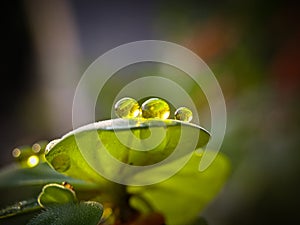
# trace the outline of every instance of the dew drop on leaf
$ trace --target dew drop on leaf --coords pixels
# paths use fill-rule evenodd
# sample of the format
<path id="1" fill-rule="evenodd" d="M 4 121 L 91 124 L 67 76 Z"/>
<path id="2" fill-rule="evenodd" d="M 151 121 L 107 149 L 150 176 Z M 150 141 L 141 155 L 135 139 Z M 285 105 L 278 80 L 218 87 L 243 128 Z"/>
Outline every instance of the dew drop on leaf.
<path id="1" fill-rule="evenodd" d="M 115 111 L 116 115 L 120 118 L 134 118 L 139 116 L 140 112 L 140 107 L 138 103 L 135 99 L 127 97 L 120 99 L 115 105 Z"/>
<path id="2" fill-rule="evenodd" d="M 60 154 L 54 157 L 51 163 L 55 170 L 57 170 L 59 172 L 64 172 L 68 170 L 70 168 L 71 164 L 71 160 L 69 156 L 67 154 L 63 153 L 61 154 Z"/>
<path id="3" fill-rule="evenodd" d="M 181 107 L 176 110 L 174 115 L 175 119 L 187 122 L 190 122 L 191 121 L 193 117 L 192 112 L 191 110 L 185 107 Z"/>
<path id="4" fill-rule="evenodd" d="M 168 118 L 170 114 L 170 110 L 169 106 L 165 101 L 158 98 L 150 98 L 142 104 L 142 114 L 143 118 L 153 118 L 166 119 Z"/>

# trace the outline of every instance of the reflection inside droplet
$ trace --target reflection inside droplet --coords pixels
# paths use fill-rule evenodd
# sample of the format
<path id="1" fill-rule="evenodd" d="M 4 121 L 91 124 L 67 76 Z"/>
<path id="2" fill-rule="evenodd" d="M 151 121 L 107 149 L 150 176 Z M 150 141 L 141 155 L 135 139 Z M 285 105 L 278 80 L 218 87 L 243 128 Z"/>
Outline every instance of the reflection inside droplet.
<path id="1" fill-rule="evenodd" d="M 175 115 L 175 119 L 187 122 L 190 122 L 192 120 L 193 116 L 193 115 L 191 110 L 185 107 L 182 107 L 178 108 L 175 112 L 174 117 Z"/>
<path id="2" fill-rule="evenodd" d="M 139 116 L 140 112 L 140 107 L 138 103 L 135 99 L 127 97 L 120 99 L 115 105 L 115 112 L 118 117 L 123 118 L 134 118 Z"/>
<path id="3" fill-rule="evenodd" d="M 69 156 L 67 154 L 63 153 L 61 154 L 60 154 L 56 156 L 55 156 L 51 162 L 52 165 L 54 169 L 58 171 L 59 172 L 64 172 L 68 170 L 70 168 L 71 164 L 71 160 Z"/>
<path id="4" fill-rule="evenodd" d="M 170 110 L 169 106 L 165 101 L 158 98 L 150 98 L 142 104 L 142 114 L 143 118 L 155 118 L 166 119 L 168 118 L 170 114 Z"/>

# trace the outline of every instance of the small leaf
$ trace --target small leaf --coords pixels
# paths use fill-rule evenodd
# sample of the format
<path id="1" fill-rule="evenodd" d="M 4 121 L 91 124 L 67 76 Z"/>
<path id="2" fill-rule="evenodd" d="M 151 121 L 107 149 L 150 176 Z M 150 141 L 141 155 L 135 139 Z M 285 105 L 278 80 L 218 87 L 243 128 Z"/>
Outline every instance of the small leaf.
<path id="1" fill-rule="evenodd" d="M 71 189 L 62 185 L 56 184 L 49 184 L 44 186 L 38 198 L 38 203 L 43 207 L 48 207 L 53 205 L 54 204 L 60 204 L 73 203 L 77 202 L 77 199 L 74 191 Z"/>
<path id="2" fill-rule="evenodd" d="M 101 218 L 103 212 L 103 208 L 101 204 L 96 202 L 81 202 L 77 204 L 72 203 L 57 205 L 48 208 L 31 220 L 29 222 L 27 225 L 72 225 L 97 225 Z"/>
<path id="3" fill-rule="evenodd" d="M 23 168 L 16 164 L 14 164 L 0 170 L 0 196 L 1 200 L 0 207 L 5 208 L 10 205 L 14 202 L 19 202 L 23 200 L 35 198 L 36 199 L 43 187 L 45 185 L 49 183 L 61 183 L 65 181 L 72 184 L 76 191 L 78 199 L 89 199 L 101 192 L 101 188 L 98 184 L 68 177 L 62 174 L 57 172 L 50 167 L 47 163 L 42 163 L 37 166 L 32 168 Z"/>

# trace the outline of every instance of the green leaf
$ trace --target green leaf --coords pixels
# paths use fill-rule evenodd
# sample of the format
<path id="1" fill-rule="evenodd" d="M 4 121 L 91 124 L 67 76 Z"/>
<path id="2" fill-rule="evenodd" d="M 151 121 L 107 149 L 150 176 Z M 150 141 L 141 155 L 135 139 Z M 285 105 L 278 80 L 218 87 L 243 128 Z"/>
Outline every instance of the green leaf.
<path id="1" fill-rule="evenodd" d="M 103 213 L 103 208 L 101 204 L 96 202 L 81 202 L 77 204 L 72 203 L 57 205 L 48 208 L 33 219 L 29 221 L 28 225 L 69 225 L 73 224 L 80 225 L 97 225 L 100 220 Z"/>
<path id="2" fill-rule="evenodd" d="M 227 158 L 223 154 L 219 153 L 211 165 L 204 172 L 199 172 L 198 168 L 201 157 L 200 153 L 195 153 L 190 160 L 177 174 L 162 182 L 152 185 L 141 187 L 128 187 L 128 192 L 134 195 L 133 196 L 131 201 L 134 207 L 141 210 L 145 209 L 145 205 L 141 201 L 137 201 L 133 198 L 141 198 L 150 204 L 151 204 L 154 210 L 162 213 L 166 217 L 167 224 L 178 225 L 182 225 L 192 223 L 194 219 L 198 216 L 200 212 L 218 193 L 224 184 L 229 174 L 230 168 L 230 164 Z"/>
<path id="3" fill-rule="evenodd" d="M 69 176 L 76 178 L 95 181 L 104 184 L 108 182 L 95 171 L 104 170 L 110 174 L 120 176 L 120 169 L 110 163 L 110 155 L 119 161 L 128 164 L 138 166 L 152 165 L 165 159 L 172 153 L 180 141 L 185 148 L 180 149 L 179 157 L 191 152 L 186 151 L 191 148 L 199 148 L 206 145 L 210 137 L 209 133 L 199 126 L 181 121 L 168 119 L 164 120 L 156 119 L 111 119 L 113 120 L 102 121 L 79 128 L 65 135 L 56 143 L 52 147 L 46 154 L 46 158 L 53 168 Z M 106 150 L 111 154 L 105 155 Z"/>
<path id="4" fill-rule="evenodd" d="M 70 183 L 77 189 L 91 188 L 95 188 L 96 184 L 91 182 L 83 181 L 85 180 L 76 179 L 69 177 L 57 172 L 50 167 L 47 163 L 42 163 L 37 166 L 32 168 L 23 168 L 18 165 L 14 164 L 0 170 L 0 190 L 4 188 L 18 187 L 19 188 L 27 186 L 42 186 L 48 183 L 58 182 L 62 182 L 66 181 Z"/>
<path id="5" fill-rule="evenodd" d="M 48 184 L 43 187 L 42 191 L 39 196 L 38 199 L 39 204 L 43 207 L 47 207 L 52 205 L 55 204 L 60 204 L 73 203 L 77 202 L 77 199 L 74 191 L 71 189 L 63 185 L 55 184 Z"/>
<path id="6" fill-rule="evenodd" d="M 5 208 L 15 202 L 21 202 L 28 199 L 37 198 L 41 191 L 43 186 L 49 183 L 58 183 L 67 182 L 71 184 L 76 191 L 78 199 L 84 199 L 89 198 L 93 196 L 98 195 L 101 190 L 98 184 L 68 177 L 55 171 L 46 163 L 42 163 L 37 166 L 32 168 L 22 168 L 20 165 L 14 164 L 0 170 L 0 196 L 1 200 L 0 204 L 0 208 Z"/>
<path id="7" fill-rule="evenodd" d="M 7 206 L 7 207 L 0 210 L 0 219 L 2 219 L 14 216 L 20 214 L 31 212 L 37 210 L 39 210 L 41 207 L 38 203 L 36 199 L 29 199 L 31 200 L 26 200 L 20 201 L 12 205 Z"/>

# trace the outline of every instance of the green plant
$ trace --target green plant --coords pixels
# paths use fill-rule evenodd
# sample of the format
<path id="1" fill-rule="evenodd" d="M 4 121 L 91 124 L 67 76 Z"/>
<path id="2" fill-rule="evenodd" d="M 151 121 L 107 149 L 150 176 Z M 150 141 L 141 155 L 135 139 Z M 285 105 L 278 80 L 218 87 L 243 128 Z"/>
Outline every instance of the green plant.
<path id="1" fill-rule="evenodd" d="M 106 174 L 111 177 L 139 177 L 139 173 L 135 174 L 128 174 L 126 169 L 121 165 L 145 166 L 160 162 L 170 156 L 180 141 L 184 143 L 181 147 L 178 155 L 164 167 L 165 171 L 172 169 L 176 162 L 190 153 L 185 151 L 197 134 L 196 150 L 205 146 L 209 140 L 209 133 L 197 125 L 178 120 L 154 118 L 125 118 L 103 121 L 85 126 L 71 132 L 60 139 L 50 142 L 47 147 L 39 145 L 39 151 L 32 151 L 30 147 L 15 150 L 14 154 L 21 163 L 2 170 L 0 174 L 2 199 L 5 204 L 16 202 L 1 210 L 0 217 L 3 221 L 13 217 L 17 218 L 22 214 L 30 215 L 28 225 L 43 224 L 61 224 L 94 225 L 100 224 L 113 225 L 130 224 L 134 225 L 143 224 L 167 224 L 174 225 L 205 224 L 204 220 L 198 217 L 199 213 L 215 196 L 223 185 L 229 172 L 229 163 L 225 155 L 219 154 L 209 168 L 203 172 L 198 172 L 198 167 L 202 154 L 200 149 L 192 153 L 188 161 L 176 174 L 161 182 L 140 186 L 119 184 L 105 178 L 100 172 L 104 169 Z M 136 151 L 132 146 L 140 145 L 140 141 L 148 137 L 150 133 L 159 133 L 163 128 L 165 135 L 160 143 L 149 151 Z M 114 158 L 123 163 L 118 166 L 112 166 L 108 158 L 103 154 L 103 148 L 107 150 Z M 160 174 L 153 170 L 150 174 L 152 179 L 159 178 Z M 126 140 L 125 144 L 119 140 Z"/>

